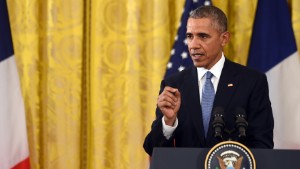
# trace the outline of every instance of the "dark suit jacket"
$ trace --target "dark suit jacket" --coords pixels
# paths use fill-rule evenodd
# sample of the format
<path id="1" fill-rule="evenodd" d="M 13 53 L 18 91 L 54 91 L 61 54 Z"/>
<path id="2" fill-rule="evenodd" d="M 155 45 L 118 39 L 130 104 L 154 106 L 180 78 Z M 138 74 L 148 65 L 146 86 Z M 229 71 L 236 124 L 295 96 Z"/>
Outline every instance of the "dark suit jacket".
<path id="1" fill-rule="evenodd" d="M 269 98 L 268 82 L 265 74 L 258 72 L 246 67 L 230 61 L 226 58 L 224 65 L 216 92 L 214 103 L 214 107 L 220 106 L 224 108 L 224 114 L 225 128 L 233 133 L 223 133 L 224 140 L 228 140 L 230 138 L 235 141 L 238 141 L 238 131 L 235 126 L 235 114 L 234 112 L 237 107 L 241 107 L 245 109 L 248 123 L 246 134 L 246 141 L 242 143 L 251 148 L 273 148 L 273 134 L 274 122 L 271 105 Z M 181 96 L 181 106 L 177 115 L 178 121 L 178 126 L 169 140 L 164 137 L 162 130 L 162 124 L 161 119 L 163 115 L 158 107 L 156 110 L 156 119 L 153 123 L 150 132 L 145 139 L 144 148 L 147 153 L 151 155 L 154 147 L 207 147 L 211 147 L 220 142 L 214 136 L 214 130 L 212 126 L 213 116 L 211 118 L 206 140 L 205 138 L 203 125 L 198 83 L 197 71 L 196 67 L 192 66 L 162 81 L 160 90 L 160 94 L 166 85 L 179 89 Z"/>

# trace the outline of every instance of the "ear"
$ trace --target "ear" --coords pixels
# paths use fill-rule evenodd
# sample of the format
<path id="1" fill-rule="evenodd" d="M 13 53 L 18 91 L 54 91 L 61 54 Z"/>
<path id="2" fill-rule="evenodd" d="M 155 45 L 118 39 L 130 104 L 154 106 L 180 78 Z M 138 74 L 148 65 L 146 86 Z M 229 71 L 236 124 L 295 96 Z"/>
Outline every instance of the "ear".
<path id="1" fill-rule="evenodd" d="M 221 40 L 222 40 L 221 44 L 223 47 L 229 42 L 230 38 L 230 34 L 227 30 L 225 33 L 224 31 L 221 35 Z"/>

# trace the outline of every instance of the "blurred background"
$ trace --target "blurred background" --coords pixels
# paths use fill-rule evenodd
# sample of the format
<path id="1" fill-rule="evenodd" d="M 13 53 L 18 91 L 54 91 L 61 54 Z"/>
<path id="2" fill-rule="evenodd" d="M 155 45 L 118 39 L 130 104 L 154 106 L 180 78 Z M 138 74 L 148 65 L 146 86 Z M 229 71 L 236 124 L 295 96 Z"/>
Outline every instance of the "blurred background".
<path id="1" fill-rule="evenodd" d="M 151 124 L 155 117 L 156 100 L 158 95 L 160 83 L 164 76 L 183 9 L 186 0 L 44 0 L 7 0 L 16 60 L 20 77 L 25 106 L 30 155 L 30 161 L 32 169 L 75 169 L 79 168 L 134 169 L 148 168 L 150 159 L 143 149 L 143 142 L 145 137 L 150 130 Z M 229 59 L 245 65 L 247 60 L 257 0 L 212 0 L 213 5 L 221 8 L 227 14 L 229 22 L 229 30 L 232 34 L 231 40 L 224 52 Z M 298 49 L 300 49 L 300 0 L 288 0 Z"/>

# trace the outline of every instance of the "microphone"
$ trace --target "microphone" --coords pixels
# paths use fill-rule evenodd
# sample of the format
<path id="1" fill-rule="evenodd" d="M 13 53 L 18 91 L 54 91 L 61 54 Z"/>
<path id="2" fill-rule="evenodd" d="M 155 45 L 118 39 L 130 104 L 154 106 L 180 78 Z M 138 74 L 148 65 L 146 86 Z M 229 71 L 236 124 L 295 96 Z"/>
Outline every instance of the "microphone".
<path id="1" fill-rule="evenodd" d="M 222 107 L 215 107 L 213 111 L 213 113 L 214 119 L 212 123 L 214 131 L 215 132 L 214 137 L 218 139 L 219 141 L 223 141 L 224 140 L 223 137 L 222 133 L 225 125 L 223 118 L 224 110 Z"/>
<path id="2" fill-rule="evenodd" d="M 246 120 L 246 113 L 244 109 L 240 107 L 239 107 L 235 109 L 236 121 L 235 120 L 236 126 L 237 130 L 238 128 L 239 134 L 238 136 L 241 142 L 245 141 L 246 137 L 246 130 L 248 126 L 248 122 Z"/>

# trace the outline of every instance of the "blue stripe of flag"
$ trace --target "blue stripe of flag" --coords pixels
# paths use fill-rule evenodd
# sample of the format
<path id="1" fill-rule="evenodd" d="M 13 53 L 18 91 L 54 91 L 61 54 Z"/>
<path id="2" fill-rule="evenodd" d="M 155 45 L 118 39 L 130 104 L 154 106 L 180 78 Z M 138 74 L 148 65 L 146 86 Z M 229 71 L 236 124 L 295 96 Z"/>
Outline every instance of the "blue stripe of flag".
<path id="1" fill-rule="evenodd" d="M 6 0 L 0 0 L 0 62 L 9 57 L 13 55 L 14 52 L 13 49 L 12 41 L 11 32 L 9 21 L 7 6 Z"/>
<path id="2" fill-rule="evenodd" d="M 256 69 L 262 72 L 266 72 L 289 56 L 297 50 L 296 43 L 292 27 L 291 18 L 287 2 L 286 0 L 259 0 L 257 6 L 256 14 L 254 24 L 251 43 L 250 48 L 248 60 L 248 66 Z"/>
<path id="3" fill-rule="evenodd" d="M 186 38 L 186 26 L 190 11 L 194 10 L 195 9 L 200 6 L 204 5 L 206 3 L 211 3 L 211 1 L 209 0 L 186 0 L 183 13 L 181 17 L 180 26 L 178 29 L 177 35 L 177 39 L 175 41 L 172 49 L 173 53 L 171 53 L 170 59 L 168 64 L 172 65 L 171 67 L 167 67 L 165 75 L 165 77 L 167 77 L 174 73 L 179 72 L 180 67 L 182 67 L 186 68 L 192 65 L 193 65 L 192 59 L 190 58 L 187 46 L 184 42 Z M 183 52 L 187 54 L 187 58 L 183 58 L 182 56 Z"/>

